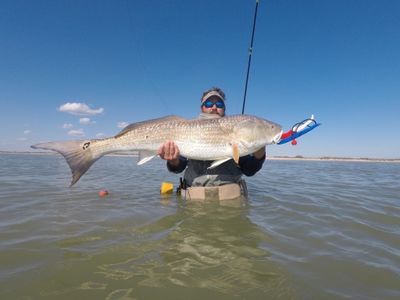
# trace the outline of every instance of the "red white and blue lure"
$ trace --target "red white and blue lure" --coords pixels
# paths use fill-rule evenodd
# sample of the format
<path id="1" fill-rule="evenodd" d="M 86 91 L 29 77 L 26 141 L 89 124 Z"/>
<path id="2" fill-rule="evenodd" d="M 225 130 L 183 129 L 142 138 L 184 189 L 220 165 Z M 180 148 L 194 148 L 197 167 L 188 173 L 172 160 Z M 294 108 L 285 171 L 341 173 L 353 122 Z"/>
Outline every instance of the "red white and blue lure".
<path id="1" fill-rule="evenodd" d="M 296 138 L 297 138 L 312 130 L 322 124 L 316 122 L 313 115 L 311 115 L 311 117 L 293 125 L 291 129 L 281 135 L 281 139 L 277 144 L 281 145 L 291 141 L 292 146 L 297 144 Z"/>

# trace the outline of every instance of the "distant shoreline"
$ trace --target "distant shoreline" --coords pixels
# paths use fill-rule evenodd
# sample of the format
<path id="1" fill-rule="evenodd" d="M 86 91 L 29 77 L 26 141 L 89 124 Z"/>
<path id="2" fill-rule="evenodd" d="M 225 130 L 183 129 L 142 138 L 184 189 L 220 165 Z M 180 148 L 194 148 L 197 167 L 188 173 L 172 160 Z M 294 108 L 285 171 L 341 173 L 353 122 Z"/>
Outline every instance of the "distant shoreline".
<path id="1" fill-rule="evenodd" d="M 396 159 L 374 158 L 364 158 L 342 157 L 301 157 L 295 156 L 297 157 L 281 156 L 272 156 L 274 157 L 269 157 L 266 159 L 275 160 L 279 160 L 310 161 L 331 161 L 352 162 L 374 162 L 393 163 L 400 163 L 400 159 Z"/>
<path id="2" fill-rule="evenodd" d="M 327 156 L 323 157 L 313 157 L 293 156 L 295 157 L 289 156 L 268 156 L 267 159 L 270 160 L 279 160 L 302 161 L 330 161 L 353 162 L 371 162 L 394 163 L 400 163 L 400 158 L 396 159 L 374 158 L 365 158 L 343 157 L 331 157 Z M 4 154 L 13 155 L 58 155 L 54 152 L 40 151 L 0 151 L 0 155 Z M 134 156 L 134 157 L 138 156 L 136 153 L 129 152 L 123 153 L 107 155 L 108 156 L 124 157 L 125 156 Z"/>

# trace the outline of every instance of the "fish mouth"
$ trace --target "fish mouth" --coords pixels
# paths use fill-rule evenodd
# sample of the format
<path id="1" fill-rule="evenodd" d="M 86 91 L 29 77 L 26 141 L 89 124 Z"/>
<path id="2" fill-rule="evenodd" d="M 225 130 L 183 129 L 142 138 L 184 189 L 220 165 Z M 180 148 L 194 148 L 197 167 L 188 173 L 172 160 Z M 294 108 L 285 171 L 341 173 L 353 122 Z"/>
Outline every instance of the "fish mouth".
<path id="1" fill-rule="evenodd" d="M 280 131 L 280 132 L 273 137 L 273 140 L 275 144 L 279 143 L 280 139 L 281 141 L 281 135 L 282 137 L 283 130 Z"/>

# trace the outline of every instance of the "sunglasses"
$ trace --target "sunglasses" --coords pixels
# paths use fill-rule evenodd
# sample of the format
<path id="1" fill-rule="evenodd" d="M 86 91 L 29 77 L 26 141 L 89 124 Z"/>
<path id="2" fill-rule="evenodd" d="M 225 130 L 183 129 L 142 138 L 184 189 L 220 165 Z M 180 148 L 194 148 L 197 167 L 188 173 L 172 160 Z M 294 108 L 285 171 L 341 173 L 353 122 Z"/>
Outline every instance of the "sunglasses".
<path id="1" fill-rule="evenodd" d="M 223 101 L 221 100 L 217 100 L 219 101 L 214 102 L 210 100 L 205 100 L 207 101 L 203 102 L 202 106 L 206 107 L 207 108 L 212 108 L 215 104 L 217 108 L 221 108 L 219 109 L 225 108 L 225 105 Z"/>

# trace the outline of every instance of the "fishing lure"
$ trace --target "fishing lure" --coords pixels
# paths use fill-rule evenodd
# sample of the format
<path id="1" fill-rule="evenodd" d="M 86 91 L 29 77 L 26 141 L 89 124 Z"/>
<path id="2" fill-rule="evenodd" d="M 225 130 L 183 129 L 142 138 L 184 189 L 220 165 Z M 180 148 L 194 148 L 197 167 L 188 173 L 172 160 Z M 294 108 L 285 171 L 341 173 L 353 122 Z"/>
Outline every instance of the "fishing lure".
<path id="1" fill-rule="evenodd" d="M 314 115 L 311 115 L 311 117 L 293 125 L 291 129 L 281 135 L 281 139 L 277 144 L 281 145 L 291 141 L 292 146 L 297 144 L 296 138 L 297 138 L 312 130 L 320 125 L 321 125 L 321 123 L 317 123 L 314 118 Z"/>

